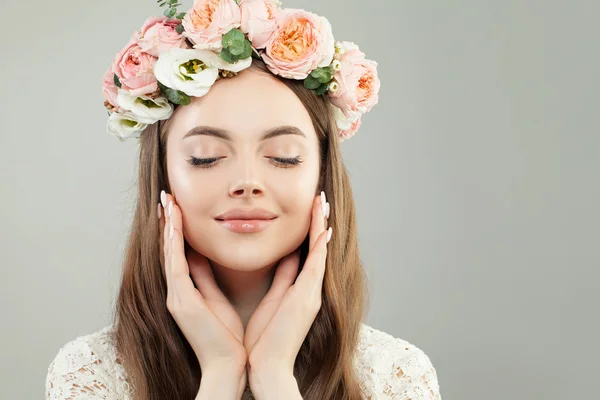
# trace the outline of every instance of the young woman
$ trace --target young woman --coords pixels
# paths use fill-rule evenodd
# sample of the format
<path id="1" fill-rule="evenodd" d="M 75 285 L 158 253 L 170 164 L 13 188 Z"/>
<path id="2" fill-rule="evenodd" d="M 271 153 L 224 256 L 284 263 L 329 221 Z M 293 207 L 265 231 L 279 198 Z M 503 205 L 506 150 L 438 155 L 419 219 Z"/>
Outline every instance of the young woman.
<path id="1" fill-rule="evenodd" d="M 138 200 L 128 244 L 114 322 L 100 331 L 72 340 L 61 349 L 49 367 L 46 383 L 46 399 L 406 399 L 440 399 L 436 372 L 427 355 L 416 346 L 362 323 L 366 305 L 365 273 L 359 258 L 353 198 L 339 146 L 343 139 L 351 137 L 360 125 L 360 116 L 376 103 L 379 84 L 374 61 L 367 60 L 352 42 L 334 42 L 328 21 L 304 10 L 284 9 L 268 0 L 197 0 L 189 12 L 177 14 L 175 2 L 168 1 L 164 18 L 149 18 L 117 57 L 105 76 L 106 107 L 111 111 L 107 129 L 122 140 L 135 136 L 140 143 Z"/>

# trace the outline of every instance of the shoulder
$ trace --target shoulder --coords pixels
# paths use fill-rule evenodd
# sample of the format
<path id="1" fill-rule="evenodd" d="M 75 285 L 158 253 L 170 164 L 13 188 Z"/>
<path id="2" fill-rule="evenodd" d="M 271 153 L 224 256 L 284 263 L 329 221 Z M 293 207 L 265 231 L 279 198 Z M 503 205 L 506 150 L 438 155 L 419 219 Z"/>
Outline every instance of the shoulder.
<path id="1" fill-rule="evenodd" d="M 355 359 L 355 368 L 366 398 L 405 400 L 437 400 L 441 399 L 436 371 L 428 355 L 417 346 L 403 339 L 395 337 L 389 334 L 362 323 L 360 330 L 360 336 Z"/>
<path id="2" fill-rule="evenodd" d="M 69 399 L 98 398 L 109 399 L 124 398 L 122 394 L 128 392 L 127 384 L 123 378 L 124 374 L 117 360 L 113 325 L 109 325 L 97 331 L 78 337 L 65 343 L 58 351 L 48 367 L 46 379 L 46 399 Z"/>

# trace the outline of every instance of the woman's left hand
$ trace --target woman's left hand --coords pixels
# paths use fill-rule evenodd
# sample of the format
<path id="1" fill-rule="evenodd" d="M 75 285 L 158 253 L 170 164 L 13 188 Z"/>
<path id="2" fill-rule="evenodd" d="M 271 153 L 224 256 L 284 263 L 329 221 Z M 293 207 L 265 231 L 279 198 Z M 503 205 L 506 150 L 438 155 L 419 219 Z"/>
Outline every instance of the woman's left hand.
<path id="1" fill-rule="evenodd" d="M 249 320 L 244 336 L 244 346 L 247 350 L 249 366 L 248 371 L 249 384 L 253 384 L 252 377 L 263 371 L 293 378 L 293 368 L 297 354 L 321 307 L 321 295 L 327 255 L 327 244 L 331 236 L 331 228 L 327 229 L 327 219 L 330 207 L 323 192 L 320 196 L 316 196 L 313 202 L 311 224 L 309 232 L 309 252 L 302 270 L 294 283 L 299 267 L 299 256 L 297 251 L 283 258 L 278 265 L 271 287 Z M 266 384 L 260 381 L 260 385 Z"/>

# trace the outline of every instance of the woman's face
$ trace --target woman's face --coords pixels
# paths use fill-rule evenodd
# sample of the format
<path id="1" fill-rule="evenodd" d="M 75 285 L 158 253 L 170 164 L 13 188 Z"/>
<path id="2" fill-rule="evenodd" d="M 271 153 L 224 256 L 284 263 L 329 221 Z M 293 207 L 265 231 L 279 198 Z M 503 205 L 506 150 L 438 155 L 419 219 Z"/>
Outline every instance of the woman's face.
<path id="1" fill-rule="evenodd" d="M 183 227 L 186 240 L 193 249 L 219 265 L 238 270 L 253 270 L 272 265 L 299 247 L 308 234 L 313 200 L 317 194 L 319 175 L 319 143 L 310 116 L 299 99 L 287 86 L 261 71 L 248 68 L 235 77 L 217 81 L 206 96 L 193 98 L 191 104 L 179 108 L 174 116 L 168 129 L 167 148 L 167 171 L 172 193 L 183 214 Z M 222 214 L 236 209 L 242 212 L 265 211 L 269 216 L 246 215 L 231 216 L 234 220 L 221 220 Z M 234 221 L 240 218 L 274 218 L 267 221 Z M 208 164 L 192 165 L 195 159 L 217 159 L 201 161 Z"/>

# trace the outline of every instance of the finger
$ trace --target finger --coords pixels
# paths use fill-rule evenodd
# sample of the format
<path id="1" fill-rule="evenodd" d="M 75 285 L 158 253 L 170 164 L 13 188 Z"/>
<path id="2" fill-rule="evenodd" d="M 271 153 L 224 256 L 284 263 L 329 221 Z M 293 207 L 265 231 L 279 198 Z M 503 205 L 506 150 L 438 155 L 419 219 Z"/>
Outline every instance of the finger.
<path id="1" fill-rule="evenodd" d="M 309 251 L 312 251 L 315 245 L 317 239 L 320 234 L 326 229 L 325 220 L 325 214 L 327 206 L 326 199 L 323 191 L 321 195 L 316 197 L 313 202 L 311 222 L 309 234 L 310 235 L 309 246 Z"/>
<path id="2" fill-rule="evenodd" d="M 205 299 L 220 302 L 230 302 L 223 293 L 216 282 L 212 269 L 207 258 L 190 248 L 186 253 L 186 257 L 188 262 L 190 273 L 193 281 L 200 292 Z"/>
<path id="3" fill-rule="evenodd" d="M 318 237 L 313 250 L 309 252 L 303 268 L 294 285 L 309 298 L 315 298 L 320 299 L 320 295 L 322 290 L 323 281 L 325 270 L 327 254 L 327 241 L 328 233 L 332 230 L 328 230 L 321 233 Z"/>
<path id="4" fill-rule="evenodd" d="M 180 300 L 194 294 L 196 290 L 191 279 L 187 260 L 185 256 L 184 244 L 184 240 L 182 232 L 182 216 L 179 207 L 176 205 L 173 197 L 167 194 L 167 218 L 170 223 L 166 233 L 169 243 L 168 247 L 169 251 L 168 257 L 170 261 L 170 271 L 176 298 Z"/>
<path id="5" fill-rule="evenodd" d="M 164 238 L 165 222 L 164 211 L 162 206 L 159 202 L 157 205 L 157 210 L 159 230 L 159 234 L 158 238 L 159 244 L 159 257 L 160 263 L 162 270 L 163 276 L 166 280 L 167 277 L 165 265 L 165 256 L 164 245 L 165 243 Z"/>
<path id="6" fill-rule="evenodd" d="M 300 260 L 299 251 L 295 251 L 282 259 L 277 267 L 271 287 L 256 309 L 261 309 L 262 314 L 262 319 L 253 320 L 253 328 L 257 332 L 264 332 L 266 326 L 270 324 L 276 313 L 280 305 L 283 298 L 296 278 Z M 250 342 L 245 336 L 245 343 L 248 353 L 250 353 L 260 336 Z"/>
<path id="7" fill-rule="evenodd" d="M 164 265 L 165 271 L 167 278 L 167 284 L 169 288 L 171 280 L 171 275 L 170 268 L 171 264 L 170 257 L 170 251 L 169 228 L 170 220 L 167 211 L 168 202 L 167 201 L 167 196 L 164 190 L 162 190 L 160 198 L 161 196 L 162 215 L 161 220 L 165 222 L 162 225 L 162 244 Z"/>
<path id="8" fill-rule="evenodd" d="M 283 297 L 291 285 L 293 284 L 298 272 L 300 256 L 298 251 L 293 252 L 282 259 L 277 267 L 273 281 L 269 290 L 263 299 L 264 302 L 274 301 Z"/>

